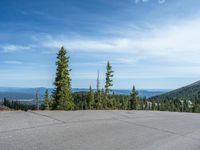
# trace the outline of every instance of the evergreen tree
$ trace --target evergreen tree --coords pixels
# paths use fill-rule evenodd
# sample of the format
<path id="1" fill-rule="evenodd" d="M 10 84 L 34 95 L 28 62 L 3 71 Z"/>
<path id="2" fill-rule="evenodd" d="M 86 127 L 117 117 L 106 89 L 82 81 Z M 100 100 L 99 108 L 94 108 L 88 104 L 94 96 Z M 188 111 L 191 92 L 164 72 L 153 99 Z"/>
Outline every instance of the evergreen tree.
<path id="1" fill-rule="evenodd" d="M 142 98 L 140 102 L 140 109 L 143 110 L 144 110 L 144 98 Z"/>
<path id="2" fill-rule="evenodd" d="M 100 100 L 98 104 L 98 109 L 105 109 L 106 108 L 105 104 L 106 106 L 106 97 L 104 89 L 102 87 L 100 94 Z"/>
<path id="3" fill-rule="evenodd" d="M 184 112 L 188 112 L 189 111 L 188 108 L 189 110 L 188 105 L 188 101 L 184 100 L 183 105 L 183 110 Z"/>
<path id="4" fill-rule="evenodd" d="M 138 103 L 139 105 L 138 100 L 138 93 L 135 88 L 135 86 L 133 86 L 131 94 L 130 103 L 130 109 L 133 110 L 137 110 L 138 108 Z"/>
<path id="5" fill-rule="evenodd" d="M 156 106 L 155 101 L 152 101 L 152 110 L 155 110 Z"/>
<path id="6" fill-rule="evenodd" d="M 95 102 L 95 106 L 93 106 L 97 109 L 99 109 L 99 107 L 101 100 L 101 94 L 100 87 L 99 74 L 99 70 L 97 73 L 97 80 L 96 84 L 97 82 L 96 89 L 95 100 L 94 104 Z"/>
<path id="7" fill-rule="evenodd" d="M 198 97 L 196 97 L 196 98 L 193 105 L 193 112 L 198 113 L 196 112 L 200 112 L 200 103 Z"/>
<path id="8" fill-rule="evenodd" d="M 69 57 L 67 56 L 67 52 L 65 48 L 63 47 L 62 46 L 57 55 L 57 60 L 56 64 L 57 66 L 55 82 L 54 83 L 55 87 L 53 95 L 54 101 L 53 105 L 53 109 L 66 110 L 73 110 L 74 108 L 74 104 L 72 95 L 71 90 L 71 86 L 70 71 L 71 71 L 69 68 Z"/>
<path id="9" fill-rule="evenodd" d="M 106 109 L 111 108 L 111 102 L 112 104 L 110 97 L 110 87 L 114 86 L 113 85 L 113 79 L 112 81 L 113 73 L 112 67 L 109 62 L 108 60 L 106 68 L 106 76 L 105 85 L 105 89 L 104 98 L 102 100 L 103 108 Z"/>
<path id="10" fill-rule="evenodd" d="M 88 109 L 93 109 L 94 107 L 94 102 L 95 104 L 94 99 L 94 91 L 93 93 L 92 88 L 90 84 L 88 95 L 88 99 L 86 100 L 88 100 L 87 105 L 88 103 Z"/>
<path id="11" fill-rule="evenodd" d="M 160 102 L 161 101 L 157 100 L 157 110 L 160 110 Z"/>
<path id="12" fill-rule="evenodd" d="M 110 91 L 110 87 L 114 86 L 113 85 L 112 81 L 113 83 L 112 76 L 113 78 L 113 74 L 114 70 L 113 72 L 112 67 L 109 62 L 108 60 L 106 70 L 106 75 L 105 90 L 105 94 L 108 95 L 109 95 Z"/>
<path id="13" fill-rule="evenodd" d="M 100 91 L 100 87 L 99 74 L 99 70 L 97 73 L 97 87 L 96 90 L 98 94 Z"/>
<path id="14" fill-rule="evenodd" d="M 46 89 L 44 97 L 44 106 L 45 110 L 49 110 L 50 106 L 49 105 L 49 97 L 48 90 Z"/>

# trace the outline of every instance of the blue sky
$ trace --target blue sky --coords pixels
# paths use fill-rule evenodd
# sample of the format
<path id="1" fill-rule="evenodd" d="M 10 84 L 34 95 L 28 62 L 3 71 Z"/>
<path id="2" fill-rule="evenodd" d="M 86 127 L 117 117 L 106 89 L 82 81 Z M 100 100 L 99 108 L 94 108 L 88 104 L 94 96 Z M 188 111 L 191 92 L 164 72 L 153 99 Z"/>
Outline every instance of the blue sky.
<path id="1" fill-rule="evenodd" d="M 200 79 L 200 12 L 199 8 L 200 4 L 200 0 L 49 0 L 45 1 L 37 0 L 0 0 L 0 86 L 29 87 L 52 87 L 55 75 L 55 60 L 58 49 L 63 45 L 69 51 L 72 83 L 73 88 L 87 88 L 91 84 L 94 88 L 96 83 L 97 70 L 100 70 L 101 86 L 104 87 L 105 67 L 107 60 L 110 60 L 115 72 L 114 77 L 114 88 L 119 89 L 130 89 L 134 83 L 138 89 L 174 89 L 198 80 Z"/>

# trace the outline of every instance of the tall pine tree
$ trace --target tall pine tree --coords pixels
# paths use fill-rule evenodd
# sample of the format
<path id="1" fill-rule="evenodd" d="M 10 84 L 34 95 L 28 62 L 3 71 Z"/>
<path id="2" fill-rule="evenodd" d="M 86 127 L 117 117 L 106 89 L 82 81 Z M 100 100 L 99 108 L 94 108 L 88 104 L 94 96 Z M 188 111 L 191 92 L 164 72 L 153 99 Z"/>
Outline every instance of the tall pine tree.
<path id="1" fill-rule="evenodd" d="M 55 82 L 54 83 L 55 87 L 53 95 L 54 101 L 53 105 L 53 109 L 64 110 L 72 110 L 74 109 L 74 105 L 73 98 L 71 92 L 71 86 L 70 71 L 71 71 L 69 68 L 69 57 L 67 56 L 67 52 L 65 48 L 63 47 L 62 46 L 57 55 L 57 60 L 56 64 L 57 66 Z"/>
<path id="2" fill-rule="evenodd" d="M 111 102 L 112 104 L 110 97 L 110 87 L 114 86 L 113 85 L 113 81 L 112 79 L 114 70 L 113 72 L 112 67 L 109 62 L 108 60 L 107 64 L 106 69 L 106 74 L 105 89 L 105 97 L 102 102 L 104 110 L 105 109 L 109 109 L 107 108 L 111 107 Z"/>
<path id="3" fill-rule="evenodd" d="M 109 62 L 108 60 L 106 70 L 106 74 L 105 89 L 105 93 L 107 96 L 110 92 L 110 87 L 114 86 L 113 85 L 113 83 L 111 82 L 113 82 L 112 78 L 114 75 L 113 74 L 114 70 L 113 72 L 112 67 Z"/>
<path id="4" fill-rule="evenodd" d="M 137 110 L 138 109 L 139 101 L 138 103 L 139 96 L 138 98 L 138 93 L 135 88 L 135 86 L 133 86 L 131 94 L 130 103 L 130 109 L 133 110 Z"/>
<path id="5" fill-rule="evenodd" d="M 96 89 L 95 100 L 95 106 L 93 106 L 97 109 L 100 109 L 101 102 L 102 96 L 101 97 L 100 83 L 99 74 L 99 70 L 97 73 Z"/>

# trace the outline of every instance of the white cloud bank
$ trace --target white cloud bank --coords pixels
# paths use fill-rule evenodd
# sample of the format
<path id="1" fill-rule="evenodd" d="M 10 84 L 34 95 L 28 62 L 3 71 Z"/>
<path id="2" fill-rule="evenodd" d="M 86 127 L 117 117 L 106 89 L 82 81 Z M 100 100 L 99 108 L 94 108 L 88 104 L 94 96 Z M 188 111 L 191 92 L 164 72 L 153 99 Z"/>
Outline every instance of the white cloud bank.
<path id="1" fill-rule="evenodd" d="M 116 78 L 150 78 L 160 78 L 187 77 L 196 77 L 200 76 L 200 18 L 192 18 L 194 19 L 183 21 L 175 22 L 171 22 L 159 28 L 152 28 L 149 30 L 137 30 L 138 38 L 131 35 L 133 31 L 127 28 L 126 30 L 124 27 L 124 33 L 120 36 L 112 38 L 105 37 L 100 39 L 92 37 L 80 36 L 62 36 L 52 35 L 34 37 L 34 44 L 38 46 L 41 50 L 44 49 L 46 51 L 56 53 L 59 48 L 63 45 L 70 51 L 80 52 L 84 52 L 96 55 L 97 54 L 106 55 L 103 59 L 105 62 L 108 57 L 112 64 L 119 68 L 114 68 L 116 71 Z M 14 52 L 20 49 L 32 49 L 29 47 L 25 47 L 17 45 L 7 45 L 0 48 L 8 52 Z M 92 78 L 96 78 L 96 74 L 91 74 Z M 120 64 L 127 65 L 120 68 Z M 126 74 L 120 74 L 120 72 L 124 72 Z M 99 61 L 103 61 L 100 58 Z M 105 64 L 104 62 L 101 63 Z"/>
<path id="2" fill-rule="evenodd" d="M 164 77 L 195 77 L 200 75 L 200 69 L 199 71 L 200 61 L 200 18 L 195 18 L 187 21 L 171 22 L 168 24 L 159 28 L 154 28 L 148 31 L 141 31 L 141 32 L 138 38 L 136 38 L 128 34 L 133 32 L 125 29 L 124 34 L 117 38 L 108 38 L 106 37 L 102 39 L 92 38 L 81 36 L 68 37 L 64 36 L 49 36 L 40 41 L 42 46 L 50 51 L 53 50 L 54 54 L 63 44 L 69 51 L 85 52 L 94 53 L 99 53 L 105 55 L 108 53 L 113 56 L 110 57 L 110 61 L 117 66 L 117 64 L 124 64 L 128 66 L 126 68 L 130 70 L 131 66 L 136 67 L 140 73 L 139 72 L 138 76 L 147 76 Z M 142 69 L 147 70 L 143 74 Z M 133 71 L 128 74 L 134 74 Z M 164 70 L 161 72 L 158 70 Z M 150 73 L 154 71 L 154 74 Z M 145 63 L 146 61 L 150 64 Z M 127 70 L 123 71 L 126 72 Z"/>
<path id="3" fill-rule="evenodd" d="M 42 40 L 41 45 L 47 48 L 57 49 L 63 45 L 68 49 L 72 51 L 97 52 L 122 53 L 132 55 L 134 54 L 134 57 L 144 57 L 153 56 L 158 58 L 162 57 L 174 60 L 184 60 L 190 62 L 196 62 L 200 63 L 197 58 L 200 56 L 200 19 L 191 20 L 184 22 L 180 22 L 176 24 L 171 24 L 164 26 L 160 28 L 155 28 L 149 32 L 141 33 L 142 37 L 141 35 L 138 39 L 127 34 L 127 38 L 124 34 L 122 38 L 111 38 L 113 39 L 106 38 L 98 40 L 93 38 L 81 37 L 51 37 L 51 36 L 46 39 Z M 124 31 L 124 33 L 129 33 L 129 31 Z"/>

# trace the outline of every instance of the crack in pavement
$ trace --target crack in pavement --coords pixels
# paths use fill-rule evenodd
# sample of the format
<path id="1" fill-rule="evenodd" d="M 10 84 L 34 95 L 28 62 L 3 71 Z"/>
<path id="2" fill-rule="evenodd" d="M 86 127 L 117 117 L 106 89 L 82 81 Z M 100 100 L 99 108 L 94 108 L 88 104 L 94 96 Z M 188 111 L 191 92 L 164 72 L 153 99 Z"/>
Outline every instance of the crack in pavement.
<path id="1" fill-rule="evenodd" d="M 188 134 L 186 135 L 177 133 L 169 130 L 153 127 L 141 124 L 136 123 L 131 121 L 125 120 L 123 119 L 133 119 L 130 117 L 125 115 L 121 115 L 117 114 L 118 115 L 117 118 L 115 113 L 114 117 L 102 119 L 88 119 L 82 120 L 66 121 L 61 120 L 48 115 L 42 114 L 35 112 L 28 112 L 35 115 L 48 118 L 52 120 L 57 121 L 57 123 L 46 124 L 44 125 L 40 125 L 29 127 L 17 129 L 15 129 L 4 131 L 0 131 L 0 133 L 4 133 L 15 132 L 25 130 L 38 128 L 45 127 L 49 127 L 55 125 L 62 125 L 76 123 L 85 123 L 97 121 L 111 121 L 113 120 L 118 121 L 129 124 L 137 126 L 146 128 L 151 129 L 158 131 L 175 135 L 187 138 L 193 140 L 197 140 L 199 141 L 200 139 L 187 136 Z"/>
<path id="2" fill-rule="evenodd" d="M 60 122 L 60 123 L 64 124 L 79 123 L 86 123 L 84 122 L 88 123 L 86 122 L 100 121 L 104 121 L 115 120 L 117 119 L 112 118 L 114 117 L 108 118 L 106 118 L 102 119 L 104 118 L 100 119 L 88 119 L 80 120 L 68 121 L 64 121 L 50 116 L 38 113 L 34 112 L 29 112 L 32 113 L 33 113 L 37 115 L 46 117 Z"/>
<path id="3" fill-rule="evenodd" d="M 28 112 L 31 113 L 35 115 L 40 116 L 47 117 L 45 118 L 51 119 L 55 121 L 57 121 L 61 123 L 67 123 L 65 121 L 61 120 L 60 120 L 51 116 L 46 115 L 35 112 L 31 111 Z"/>
<path id="4" fill-rule="evenodd" d="M 0 131 L 0 135 L 2 133 L 7 133 L 20 131 L 24 130 L 33 129 L 41 127 L 45 127 L 54 125 L 58 125 L 62 123 L 53 123 L 51 124 L 40 125 L 29 127 L 23 128 L 13 129 L 4 131 Z"/>
<path id="5" fill-rule="evenodd" d="M 143 127 L 155 130 L 167 133 L 179 136 L 183 137 L 193 140 L 197 141 L 195 140 L 199 141 L 200 139 L 196 138 L 188 137 L 187 135 L 181 134 L 168 130 L 158 128 L 145 125 L 136 123 L 134 122 L 129 121 L 121 119 L 115 117 L 115 119 L 120 121 L 123 122 L 137 126 L 142 127 Z M 124 119 L 126 119 L 125 117 Z M 123 119 L 123 116 L 122 117 Z"/>
<path id="6" fill-rule="evenodd" d="M 53 120 L 58 122 L 59 123 L 55 123 L 40 125 L 33 126 L 31 127 L 21 128 L 8 130 L 4 131 L 0 131 L 0 133 L 5 133 L 16 132 L 24 130 L 39 128 L 44 127 L 49 127 L 55 125 L 69 124 L 76 123 L 85 123 L 97 121 L 109 121 L 114 120 L 114 118 L 102 119 L 96 119 L 80 120 L 71 121 L 65 122 L 67 121 L 60 120 L 56 118 L 46 115 L 34 112 L 28 112 L 38 116 L 46 117 Z"/>
<path id="7" fill-rule="evenodd" d="M 183 137 L 185 137 L 195 140 L 200 140 L 197 138 L 193 138 L 189 137 L 186 135 L 177 133 L 172 131 L 159 128 L 149 126 L 145 125 L 132 122 L 131 121 L 123 120 L 123 118 L 126 119 L 135 119 L 126 115 L 120 114 L 122 115 L 120 115 L 122 119 L 121 119 L 118 117 L 113 117 L 110 119 L 102 119 L 86 120 L 78 120 L 74 121 L 66 122 L 62 120 L 60 120 L 56 118 L 46 115 L 34 112 L 30 112 L 33 113 L 37 115 L 44 116 L 48 118 L 53 119 L 60 122 L 64 124 L 74 123 L 78 123 L 89 122 L 101 120 L 116 120 L 130 124 L 134 124 L 136 126 L 143 127 L 156 130 L 159 131 L 160 131 L 171 134 L 176 135 Z M 144 118 L 146 117 L 141 117 L 143 118 Z M 139 118 L 140 118 L 140 117 L 136 117 Z M 115 113 L 114 115 L 116 115 Z"/>

